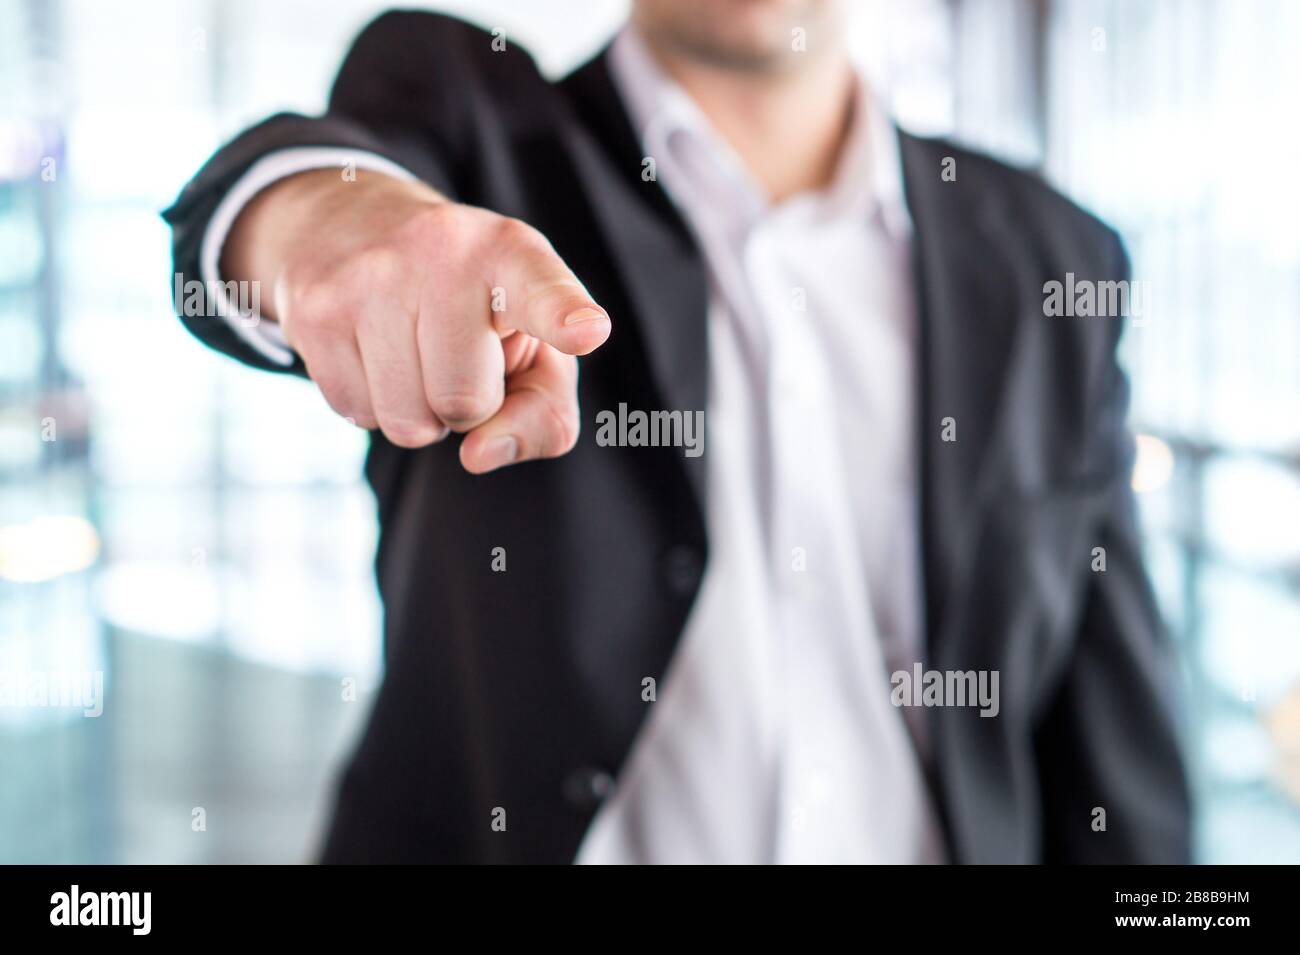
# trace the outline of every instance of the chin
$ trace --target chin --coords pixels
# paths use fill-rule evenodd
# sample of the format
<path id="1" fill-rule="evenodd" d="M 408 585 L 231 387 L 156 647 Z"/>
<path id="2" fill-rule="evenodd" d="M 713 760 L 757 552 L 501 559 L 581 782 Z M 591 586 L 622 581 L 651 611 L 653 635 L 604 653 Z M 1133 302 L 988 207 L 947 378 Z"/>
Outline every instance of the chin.
<path id="1" fill-rule="evenodd" d="M 637 0 L 638 18 L 643 27 L 698 59 L 732 67 L 759 69 L 778 68 L 792 58 L 794 31 L 801 28 L 810 37 L 823 32 L 838 10 L 838 0 Z"/>

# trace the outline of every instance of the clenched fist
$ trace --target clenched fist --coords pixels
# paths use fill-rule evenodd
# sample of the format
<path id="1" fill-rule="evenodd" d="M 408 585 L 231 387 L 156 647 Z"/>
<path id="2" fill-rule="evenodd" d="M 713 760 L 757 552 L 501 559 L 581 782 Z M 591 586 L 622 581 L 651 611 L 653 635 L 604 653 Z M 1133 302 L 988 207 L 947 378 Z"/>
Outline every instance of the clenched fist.
<path id="1" fill-rule="evenodd" d="M 610 335 L 610 320 L 539 232 L 520 221 L 448 201 L 427 186 L 365 171 L 348 183 L 333 169 L 294 175 L 264 190 L 241 212 L 222 253 L 222 278 L 260 281 L 271 293 L 263 317 L 277 321 L 332 409 L 363 427 L 378 428 L 395 444 L 412 449 L 442 440 L 451 431 L 466 433 L 459 455 L 464 468 L 478 474 L 520 461 L 563 455 L 575 445 L 579 431 L 576 357 L 597 349 Z"/>

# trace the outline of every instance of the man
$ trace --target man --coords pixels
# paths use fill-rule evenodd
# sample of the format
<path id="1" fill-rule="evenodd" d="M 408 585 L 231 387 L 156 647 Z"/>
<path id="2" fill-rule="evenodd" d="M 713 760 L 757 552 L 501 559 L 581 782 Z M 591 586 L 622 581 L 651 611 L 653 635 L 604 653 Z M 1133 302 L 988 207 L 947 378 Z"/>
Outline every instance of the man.
<path id="1" fill-rule="evenodd" d="M 366 733 L 344 777 L 323 858 L 332 861 L 677 862 L 1176 862 L 1188 858 L 1187 796 L 1167 698 L 1165 647 L 1141 565 L 1130 490 L 1125 385 L 1114 360 L 1119 320 L 1045 318 L 1044 283 L 1123 280 L 1127 263 L 1114 233 L 1025 173 L 892 127 L 848 62 L 840 4 L 829 0 L 638 0 L 628 27 L 593 61 L 554 85 L 507 39 L 431 13 L 386 13 L 363 31 L 342 67 L 323 118 L 277 115 L 221 148 L 171 208 L 177 273 L 211 282 L 261 282 L 262 315 L 184 319 L 200 340 L 255 366 L 310 375 L 333 410 L 374 433 L 366 470 L 379 504 L 378 575 L 386 613 L 386 675 Z"/>

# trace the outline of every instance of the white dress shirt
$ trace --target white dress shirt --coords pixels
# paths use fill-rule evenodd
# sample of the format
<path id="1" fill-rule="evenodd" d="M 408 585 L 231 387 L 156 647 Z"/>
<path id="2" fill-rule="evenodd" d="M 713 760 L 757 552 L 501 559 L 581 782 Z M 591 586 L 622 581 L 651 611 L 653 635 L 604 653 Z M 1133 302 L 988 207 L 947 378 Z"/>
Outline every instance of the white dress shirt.
<path id="1" fill-rule="evenodd" d="M 626 29 L 615 41 L 608 63 L 660 183 L 692 230 L 704 255 L 711 280 L 710 363 L 706 450 L 710 559 L 701 590 L 663 684 L 613 793 L 584 837 L 581 862 L 921 862 L 941 859 L 938 828 L 908 725 L 889 699 L 889 671 L 918 659 L 920 612 L 914 393 L 916 344 L 909 261 L 909 231 L 894 129 L 861 86 L 854 123 L 829 190 L 771 205 L 733 151 L 685 92 L 663 74 L 634 30 Z"/>
<path id="2" fill-rule="evenodd" d="M 612 75 L 661 184 L 696 237 L 711 279 L 706 460 L 710 560 L 685 631 L 616 785 L 585 835 L 576 860 L 585 863 L 942 862 L 938 824 L 922 775 L 920 755 L 902 711 L 890 704 L 889 673 L 917 661 L 922 631 L 914 399 L 916 347 L 907 219 L 895 131 L 861 84 L 851 132 L 830 189 L 772 204 L 688 95 L 660 70 L 630 26 L 616 38 L 609 59 Z M 203 279 L 214 281 L 222 242 L 243 205 L 270 182 L 298 171 L 354 161 L 361 167 L 393 172 L 380 157 L 300 148 L 273 154 L 251 168 L 218 208 L 203 242 Z M 274 361 L 292 361 L 273 323 L 245 324 L 239 334 Z"/>

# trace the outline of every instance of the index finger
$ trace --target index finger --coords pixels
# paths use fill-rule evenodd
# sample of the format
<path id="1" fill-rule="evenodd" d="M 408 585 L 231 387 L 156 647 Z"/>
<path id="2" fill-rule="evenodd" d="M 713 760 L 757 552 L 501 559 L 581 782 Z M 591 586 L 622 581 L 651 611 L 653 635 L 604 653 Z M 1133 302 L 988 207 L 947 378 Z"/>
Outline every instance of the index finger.
<path id="1" fill-rule="evenodd" d="M 505 286 L 506 306 L 492 315 L 498 332 L 520 331 L 546 342 L 563 353 L 578 356 L 592 352 L 606 341 L 612 328 L 608 314 L 595 301 L 568 267 L 549 246 L 540 243 L 518 250 L 509 256 Z"/>

